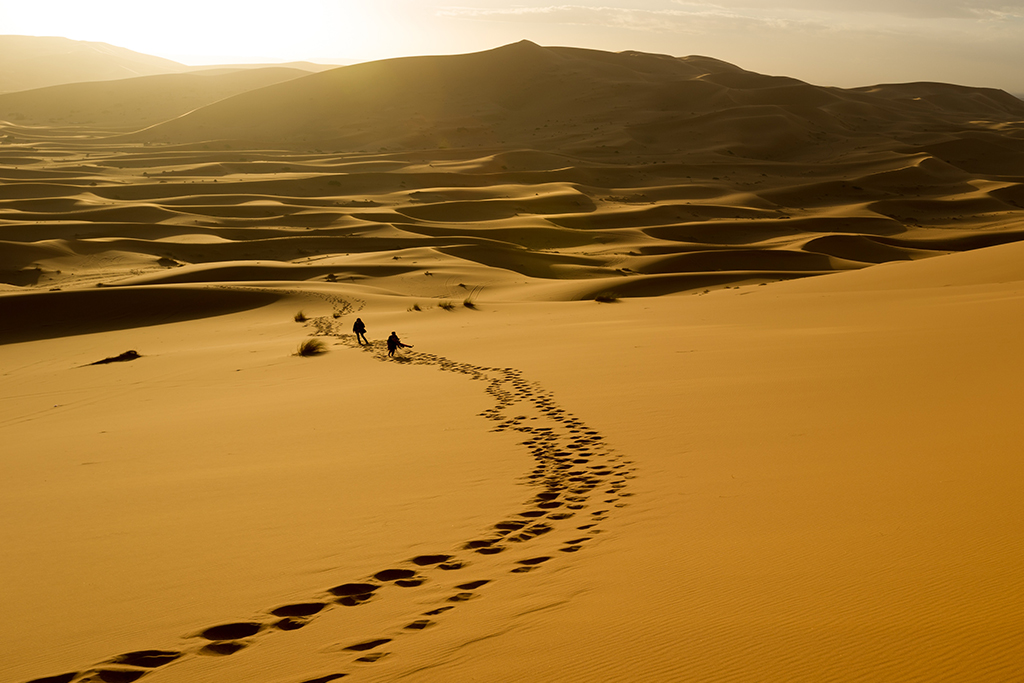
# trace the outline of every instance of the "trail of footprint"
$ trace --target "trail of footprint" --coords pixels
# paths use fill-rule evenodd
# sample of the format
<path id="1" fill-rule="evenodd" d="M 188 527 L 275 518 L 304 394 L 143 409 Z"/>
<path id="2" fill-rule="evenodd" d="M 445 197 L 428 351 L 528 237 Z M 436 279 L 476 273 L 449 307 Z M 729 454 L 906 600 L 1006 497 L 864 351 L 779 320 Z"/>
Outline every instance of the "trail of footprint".
<path id="1" fill-rule="evenodd" d="M 471 564 L 472 555 L 497 555 L 544 537 L 553 539 L 536 548 L 538 554 L 524 559 L 510 558 L 505 564 L 509 574 L 526 574 L 584 548 L 601 530 L 600 525 L 615 508 L 625 506 L 627 480 L 634 476 L 631 464 L 605 445 L 602 435 L 557 405 L 552 395 L 524 379 L 515 368 L 490 368 L 461 363 L 433 354 L 418 353 L 390 358 L 382 341 L 360 346 L 354 336 L 335 332 L 340 326 L 332 320 L 317 328 L 330 329 L 343 345 L 369 353 L 381 361 L 428 365 L 486 383 L 485 391 L 494 399 L 494 406 L 479 415 L 495 423 L 492 432 L 515 431 L 523 436 L 521 443 L 531 454 L 536 464 L 523 480 L 536 491 L 519 511 L 492 525 L 486 532 L 449 552 L 416 556 L 359 581 L 337 585 L 304 602 L 282 605 L 265 611 L 251 621 L 220 624 L 197 632 L 178 650 L 144 650 L 117 655 L 88 669 L 35 679 L 26 683 L 131 683 L 157 668 L 194 656 L 227 657 L 271 634 L 299 630 L 329 609 L 352 608 L 378 598 L 385 586 L 411 590 L 428 582 L 427 573 L 457 571 Z M 437 623 L 437 618 L 465 602 L 480 597 L 476 591 L 496 579 L 490 578 L 458 583 L 438 607 L 425 611 L 385 634 L 350 644 L 342 650 L 358 654 L 351 663 L 361 665 L 373 663 L 390 654 L 382 648 L 401 636 L 430 628 Z M 346 677 L 348 672 L 335 672 L 300 683 L 320 683 Z M 559 529 L 571 531 L 569 540 L 557 540 Z"/>

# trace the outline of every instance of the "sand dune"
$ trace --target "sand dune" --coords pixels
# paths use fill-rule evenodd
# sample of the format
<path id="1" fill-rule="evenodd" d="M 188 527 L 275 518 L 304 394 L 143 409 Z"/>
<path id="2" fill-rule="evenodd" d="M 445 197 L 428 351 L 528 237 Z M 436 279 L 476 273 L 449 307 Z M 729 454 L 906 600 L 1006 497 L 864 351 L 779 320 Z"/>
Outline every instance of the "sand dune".
<path id="1" fill-rule="evenodd" d="M 1019 678 L 1021 569 L 1019 344 L 1024 283 L 1024 103 L 999 91 L 921 82 L 840 90 L 759 74 L 713 59 L 542 47 L 525 42 L 478 54 L 382 61 L 298 76 L 285 69 L 165 75 L 0 94 L 0 410 L 5 554 L 0 580 L 7 589 L 2 683 L 398 681 L 1004 681 Z M 383 341 L 393 329 L 411 346 L 389 357 Z M 370 344 L 360 345 L 350 331 L 357 315 L 367 323 Z M 326 353 L 303 358 L 299 345 L 313 337 Z"/>
<path id="2" fill-rule="evenodd" d="M 32 111 L 51 112 L 62 97 L 101 102 L 117 91 L 125 102 L 146 100 L 156 88 L 167 95 L 142 113 L 110 115 L 121 127 L 143 115 L 168 119 L 133 136 L 69 138 L 66 128 L 7 126 L 5 184 L 0 190 L 0 240 L 83 239 L 75 248 L 94 256 L 106 246 L 150 255 L 127 276 L 179 282 L 182 276 L 158 275 L 158 259 L 173 265 L 229 261 L 228 269 L 189 270 L 189 283 L 205 272 L 217 283 L 229 272 L 273 279 L 274 269 L 231 269 L 232 259 L 298 261 L 376 250 L 435 246 L 451 268 L 465 262 L 539 280 L 601 278 L 600 290 L 643 291 L 650 274 L 686 276 L 658 279 L 660 292 L 717 286 L 758 277 L 765 281 L 1016 240 L 1019 230 L 1021 176 L 1011 174 L 1022 142 L 1011 123 L 1024 117 L 1024 104 L 999 91 L 927 83 L 843 90 L 758 74 L 715 60 L 542 47 L 526 42 L 475 55 L 403 59 L 346 67 L 298 78 L 287 72 L 261 70 L 212 76 L 190 74 L 75 85 L 8 95 Z M 48 265 L 45 259 L 12 259 L 3 272 L 7 285 L 74 286 L 73 269 Z M 438 138 L 465 127 L 469 111 L 503 138 Z M 182 115 L 168 110 L 173 100 L 179 108 L 247 87 L 251 89 Z M 397 151 L 337 152 L 358 141 Z M 318 147 L 315 151 L 271 151 L 252 144 Z M 209 89 L 184 97 L 191 83 L 214 83 Z M 835 234 L 871 239 L 820 241 Z M 331 272 L 305 268 L 308 277 L 327 277 Z M 425 133 L 410 138 L 410 121 Z M 278 269 L 287 281 L 299 271 Z M 395 241 L 380 243 L 384 227 Z"/>
<path id="3" fill-rule="evenodd" d="M 938 143 L 944 133 L 964 133 L 966 114 L 991 120 L 1019 120 L 1024 104 L 1002 91 L 935 86 L 914 86 L 900 99 L 887 88 L 848 90 L 815 87 L 795 80 L 764 76 L 706 58 L 672 58 L 624 53 L 618 55 L 570 48 L 544 48 L 525 42 L 470 56 L 398 59 L 352 66 L 318 74 L 260 93 L 245 94 L 148 130 L 138 139 L 171 141 L 209 139 L 271 140 L 302 145 L 302 138 L 351 150 L 354 145 L 408 148 L 460 147 L 494 145 L 585 151 L 589 155 L 610 152 L 664 155 L 673 151 L 725 153 L 767 161 L 795 155 L 811 160 L 865 145 L 894 142 L 885 138 L 908 125 L 917 131 L 927 123 Z M 956 97 L 960 108 L 921 107 L 926 98 Z M 679 90 L 689 83 L 701 84 L 695 91 Z M 305 102 L 302 108 L 288 107 L 289 102 Z"/>
<path id="4" fill-rule="evenodd" d="M 146 106 L 146 95 L 160 99 L 165 95 L 156 87 L 141 87 L 132 92 L 112 82 L 168 74 L 194 74 L 204 77 L 200 79 L 158 79 L 149 83 L 191 83 L 194 90 L 204 90 L 225 77 L 236 80 L 246 80 L 239 72 L 260 71 L 286 73 L 314 73 L 336 67 L 309 62 L 295 62 L 275 64 L 233 64 L 194 67 L 104 43 L 73 40 L 67 38 L 14 35 L 0 36 L 0 94 L 39 89 L 68 84 L 75 87 L 56 91 L 57 103 L 70 105 L 66 108 L 56 106 L 47 114 L 43 108 L 33 113 L 38 116 L 46 115 L 40 122 L 45 124 L 80 119 L 89 100 L 101 92 L 107 92 L 113 99 L 109 107 L 120 109 L 134 104 Z M 109 89 L 83 90 L 77 83 L 109 81 Z M 89 116 L 110 114 L 98 109 Z M 122 97 L 139 102 L 118 102 Z M 21 112 L 27 120 L 31 119 L 29 112 Z M 0 100 L 18 103 L 20 99 Z"/>
<path id="5" fill-rule="evenodd" d="M 72 83 L 43 89 L 0 94 L 0 118 L 20 125 L 67 126 L 81 125 L 120 131 L 133 130 L 164 121 L 230 96 L 305 75 L 307 71 L 285 68 L 265 68 L 214 73 L 205 72 L 165 74 L 113 80 L 100 83 Z"/>
<path id="6" fill-rule="evenodd" d="M 40 293 L 16 297 L 0 297 L 0 310 L 5 318 L 18 324 L 6 326 L 0 334 L 0 343 L 6 344 L 73 335 L 90 334 L 103 331 L 172 323 L 177 321 L 221 315 L 264 305 L 278 299 L 273 293 L 233 290 L 211 291 L 207 289 L 140 289 L 123 288 L 113 292 L 94 290 L 80 290 L 56 293 Z"/>
<path id="7" fill-rule="evenodd" d="M 0 38 L 0 93 L 46 87 L 59 84 L 127 78 L 137 76 L 174 73 L 187 70 L 185 66 L 173 61 L 136 52 L 104 43 L 80 41 L 59 37 L 46 37 L 5 35 Z"/>

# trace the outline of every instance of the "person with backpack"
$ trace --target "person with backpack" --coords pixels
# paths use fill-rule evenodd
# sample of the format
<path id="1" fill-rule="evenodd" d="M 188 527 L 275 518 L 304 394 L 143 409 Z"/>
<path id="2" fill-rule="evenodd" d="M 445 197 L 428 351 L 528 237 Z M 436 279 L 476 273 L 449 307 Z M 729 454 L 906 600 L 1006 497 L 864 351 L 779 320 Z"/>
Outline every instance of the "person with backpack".
<path id="1" fill-rule="evenodd" d="M 412 345 L 403 344 L 395 332 L 393 331 L 387 340 L 388 354 L 389 356 L 393 357 L 397 349 L 402 348 L 411 348 Z"/>

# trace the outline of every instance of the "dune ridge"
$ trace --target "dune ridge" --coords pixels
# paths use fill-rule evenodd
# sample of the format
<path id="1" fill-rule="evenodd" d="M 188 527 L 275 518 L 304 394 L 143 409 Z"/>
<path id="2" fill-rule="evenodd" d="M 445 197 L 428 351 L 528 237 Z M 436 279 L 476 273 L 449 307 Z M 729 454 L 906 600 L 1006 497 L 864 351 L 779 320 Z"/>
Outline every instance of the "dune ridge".
<path id="1" fill-rule="evenodd" d="M 0 94 L 0 118 L 27 126 L 92 126 L 95 130 L 137 128 L 155 124 L 186 113 L 230 96 L 308 74 L 305 70 L 281 67 L 268 67 L 260 69 L 230 70 L 223 72 L 208 72 L 174 73 L 117 79 L 96 83 L 78 82 L 16 92 Z"/>

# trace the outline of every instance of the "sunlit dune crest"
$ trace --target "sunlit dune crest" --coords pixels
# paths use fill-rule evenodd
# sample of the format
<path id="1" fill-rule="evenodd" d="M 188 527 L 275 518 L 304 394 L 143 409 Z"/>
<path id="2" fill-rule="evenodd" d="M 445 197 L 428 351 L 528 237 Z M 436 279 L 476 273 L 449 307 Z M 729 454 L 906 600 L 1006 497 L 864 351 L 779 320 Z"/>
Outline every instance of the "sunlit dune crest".
<path id="1" fill-rule="evenodd" d="M 14 683 L 121 681 L 643 681 L 1007 681 L 1019 674 L 1024 517 L 1019 504 L 1024 265 L 1024 103 L 1002 91 L 926 82 L 834 89 L 750 71 L 715 59 L 539 46 L 526 41 L 476 54 L 395 59 L 319 71 L 288 67 L 141 72 L 88 83 L 42 56 L 0 100 L 0 420 L 4 433 L 4 547 L 5 614 L 0 679 Z M 26 42 L 39 56 L 54 44 Z"/>

